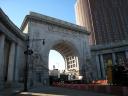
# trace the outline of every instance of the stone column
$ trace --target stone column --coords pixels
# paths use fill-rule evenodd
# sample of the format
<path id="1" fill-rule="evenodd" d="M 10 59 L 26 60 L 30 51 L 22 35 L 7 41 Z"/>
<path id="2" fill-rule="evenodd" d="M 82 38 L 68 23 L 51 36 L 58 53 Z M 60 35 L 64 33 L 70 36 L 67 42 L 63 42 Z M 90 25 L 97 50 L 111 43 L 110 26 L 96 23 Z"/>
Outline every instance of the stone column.
<path id="1" fill-rule="evenodd" d="M 97 75 L 98 79 L 101 79 L 101 75 L 100 64 L 99 57 L 100 56 L 96 55 L 96 59 L 97 71 Z"/>
<path id="2" fill-rule="evenodd" d="M 116 60 L 115 53 L 112 53 L 112 57 L 113 65 L 117 64 L 116 63 Z"/>
<path id="3" fill-rule="evenodd" d="M 8 82 L 13 81 L 14 77 L 14 72 L 15 58 L 15 43 L 13 42 L 12 41 L 10 49 L 9 58 L 8 70 L 8 74 L 7 81 L 10 81 Z"/>
<path id="4" fill-rule="evenodd" d="M 21 58 L 20 57 L 19 55 L 21 55 L 20 52 L 20 46 L 17 44 L 15 48 L 16 48 L 16 49 L 15 53 L 16 52 L 15 56 L 16 54 L 15 58 L 16 62 L 15 67 L 14 71 L 15 69 L 15 74 L 14 72 L 15 76 L 14 79 L 16 83 L 19 79 L 19 75 L 18 77 L 19 73 L 19 69 L 20 65 L 19 66 L 20 62 L 19 64 Z"/>
<path id="5" fill-rule="evenodd" d="M 4 79 L 3 75 L 4 65 L 4 49 L 5 45 L 4 47 L 5 43 L 5 37 L 2 33 L 2 35 L 0 35 L 0 88 L 2 87 L 1 83 L 2 84 Z"/>
<path id="6" fill-rule="evenodd" d="M 103 59 L 103 55 L 101 53 L 100 58 L 100 60 L 101 64 L 100 62 L 101 66 L 102 76 L 102 79 L 106 79 L 105 73 L 105 69 Z"/>

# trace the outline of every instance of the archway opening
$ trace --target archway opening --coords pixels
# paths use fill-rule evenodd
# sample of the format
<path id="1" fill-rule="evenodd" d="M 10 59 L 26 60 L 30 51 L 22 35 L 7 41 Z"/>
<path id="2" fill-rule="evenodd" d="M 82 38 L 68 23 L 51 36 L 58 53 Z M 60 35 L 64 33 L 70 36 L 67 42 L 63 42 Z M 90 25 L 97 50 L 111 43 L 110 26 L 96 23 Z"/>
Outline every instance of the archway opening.
<path id="1" fill-rule="evenodd" d="M 49 57 L 49 70 L 57 69 L 61 71 L 64 71 L 65 69 L 65 62 L 63 57 L 58 51 L 54 50 L 50 50 Z"/>
<path id="2" fill-rule="evenodd" d="M 79 65 L 78 54 L 74 47 L 70 44 L 66 42 L 60 42 L 62 43 L 58 43 L 53 46 L 52 47 L 50 52 L 49 53 L 49 74 L 50 80 L 52 77 L 52 81 L 64 81 L 79 80 Z"/>

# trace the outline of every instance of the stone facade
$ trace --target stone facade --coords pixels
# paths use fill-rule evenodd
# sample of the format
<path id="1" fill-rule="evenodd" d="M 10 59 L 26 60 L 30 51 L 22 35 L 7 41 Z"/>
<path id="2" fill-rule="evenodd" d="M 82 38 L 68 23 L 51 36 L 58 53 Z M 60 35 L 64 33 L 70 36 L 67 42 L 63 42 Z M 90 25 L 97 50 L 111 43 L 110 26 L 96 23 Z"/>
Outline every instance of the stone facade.
<path id="1" fill-rule="evenodd" d="M 33 50 L 33 54 L 29 56 L 28 57 L 28 83 L 30 86 L 35 85 L 48 85 L 49 83 L 49 71 L 48 66 L 49 54 L 50 50 L 55 50 L 61 53 L 61 54 L 64 58 L 66 66 L 66 72 L 77 76 L 83 76 L 83 79 L 88 81 L 92 80 L 101 79 L 106 79 L 106 61 L 111 59 L 112 64 L 116 64 L 119 57 L 124 58 L 128 58 L 128 42 L 126 41 L 119 42 L 102 45 L 89 46 L 88 37 L 90 33 L 89 33 L 82 27 L 57 19 L 36 13 L 32 12 L 30 12 L 30 14 L 26 16 L 20 29 L 15 26 L 3 12 L 4 11 L 0 10 L 1 15 L 0 18 L 1 22 L 0 23 L 0 74 L 0 87 L 5 87 L 2 85 L 8 82 L 14 83 L 18 83 L 23 82 L 24 76 L 24 69 L 26 62 L 24 52 L 26 48 L 26 44 L 25 37 L 29 36 L 29 47 Z"/>
<path id="2" fill-rule="evenodd" d="M 24 36 L 20 29 L 13 24 L 10 20 L 4 13 L 0 8 L 0 86 L 1 88 L 5 86 L 3 85 L 6 85 L 6 83 L 14 83 L 18 82 L 22 79 L 23 81 L 23 67 L 25 63 L 25 59 L 24 54 L 25 44 L 24 39 L 25 41 L 25 34 Z"/>
<path id="3" fill-rule="evenodd" d="M 39 14 L 32 12 L 31 11 L 29 16 L 28 14 L 25 18 L 21 28 L 23 32 L 28 34 L 30 39 L 30 43 L 29 44 L 30 48 L 34 51 L 34 53 L 30 58 L 29 60 L 33 67 L 34 65 L 34 67 L 30 69 L 30 79 L 35 81 L 32 81 L 38 83 L 38 78 L 36 74 L 40 74 L 41 78 L 41 82 L 39 83 L 45 82 L 47 85 L 48 83 L 48 65 L 49 53 L 51 49 L 57 50 L 57 51 L 61 53 L 64 58 L 67 68 L 66 68 L 68 72 L 74 70 L 76 71 L 76 75 L 81 75 L 85 77 L 85 73 L 87 76 L 86 72 L 89 70 L 85 68 L 88 64 L 86 63 L 86 59 L 90 59 L 90 49 L 88 43 L 88 37 L 89 33 L 82 28 L 82 27 L 60 20 L 50 17 Z M 45 40 L 45 44 L 43 44 L 44 42 Z"/>
<path id="4" fill-rule="evenodd" d="M 127 63 L 125 62 L 128 58 L 128 41 L 122 41 L 121 43 L 121 41 L 117 43 L 104 44 L 100 45 L 91 46 L 91 55 L 93 58 L 92 57 L 92 62 L 96 62 L 95 64 L 96 72 L 95 77 L 96 75 L 97 79 L 107 79 L 107 74 L 108 76 L 107 72 L 107 70 L 108 72 L 107 67 L 111 61 L 111 66 L 112 66 L 116 64 L 123 63 Z"/>
<path id="5" fill-rule="evenodd" d="M 0 54 L 1 52 L 0 59 L 0 83 L 1 81 L 0 86 L 3 87 L 7 83 L 15 84 L 16 85 L 21 82 L 23 83 L 25 72 L 26 60 L 28 63 L 28 83 L 30 86 L 33 85 L 39 85 L 37 84 L 48 85 L 49 83 L 49 71 L 48 67 L 49 53 L 51 49 L 57 50 L 59 52 L 63 55 L 65 61 L 66 67 L 66 71 L 69 73 L 76 75 L 80 75 L 84 76 L 84 79 L 89 79 L 86 77 L 90 77 L 91 69 L 90 71 L 88 67 L 89 63 L 86 62 L 87 59 L 90 59 L 91 55 L 90 53 L 90 49 L 88 43 L 88 37 L 89 33 L 82 28 L 82 27 L 57 19 L 39 14 L 32 12 L 28 15 L 25 18 L 21 27 L 21 30 L 13 24 L 10 20 L 0 8 L 0 18 L 1 22 L 0 23 Z M 24 52 L 26 49 L 26 43 L 25 39 L 28 35 L 29 37 L 29 45 L 30 49 L 32 49 L 34 53 L 33 54 L 28 56 L 28 58 L 25 57 Z"/>

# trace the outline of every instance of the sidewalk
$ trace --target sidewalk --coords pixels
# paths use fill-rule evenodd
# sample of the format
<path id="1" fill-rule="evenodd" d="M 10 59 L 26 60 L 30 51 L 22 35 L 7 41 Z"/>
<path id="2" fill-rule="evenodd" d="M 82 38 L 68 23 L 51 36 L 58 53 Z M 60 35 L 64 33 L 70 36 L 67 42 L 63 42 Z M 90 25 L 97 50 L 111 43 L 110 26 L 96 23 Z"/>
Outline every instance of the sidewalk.
<path id="1" fill-rule="evenodd" d="M 112 95 L 108 94 L 98 93 L 94 92 L 84 91 L 72 89 L 62 88 L 55 87 L 45 86 L 47 87 L 34 88 L 30 90 L 27 92 L 22 92 L 16 95 L 17 96 L 115 96 L 117 95 Z"/>
<path id="2" fill-rule="evenodd" d="M 17 96 L 15 95 L 19 93 L 24 89 L 21 88 L 5 88 L 1 90 L 0 91 L 0 96 Z"/>

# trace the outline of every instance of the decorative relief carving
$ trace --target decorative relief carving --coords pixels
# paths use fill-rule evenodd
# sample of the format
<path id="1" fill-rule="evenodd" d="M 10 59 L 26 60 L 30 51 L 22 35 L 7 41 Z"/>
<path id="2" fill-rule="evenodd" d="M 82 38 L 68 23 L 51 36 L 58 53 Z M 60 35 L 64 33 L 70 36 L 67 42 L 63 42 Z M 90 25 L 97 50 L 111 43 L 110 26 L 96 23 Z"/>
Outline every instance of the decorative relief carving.
<path id="1" fill-rule="evenodd" d="M 74 33 L 75 35 L 76 32 L 72 30 L 65 28 L 53 25 L 48 25 L 48 28 L 49 32 L 62 32 L 68 34 L 69 34 L 72 33 L 70 34 Z"/>
<path id="2" fill-rule="evenodd" d="M 48 70 L 48 69 L 44 61 L 41 56 L 42 55 L 38 53 L 40 52 L 34 52 L 34 54 L 32 56 L 32 64 L 33 68 L 31 68 L 37 71 Z"/>

